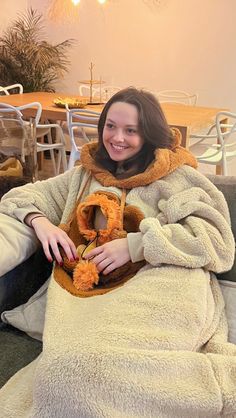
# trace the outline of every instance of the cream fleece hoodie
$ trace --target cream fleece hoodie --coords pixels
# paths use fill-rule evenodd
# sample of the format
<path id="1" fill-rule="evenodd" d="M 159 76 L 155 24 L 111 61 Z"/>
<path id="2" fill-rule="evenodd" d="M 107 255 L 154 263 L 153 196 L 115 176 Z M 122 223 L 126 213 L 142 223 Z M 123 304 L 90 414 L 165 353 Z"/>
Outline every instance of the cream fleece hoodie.
<path id="1" fill-rule="evenodd" d="M 234 241 L 230 226 L 229 212 L 223 196 L 207 179 L 191 167 L 183 165 L 150 183 L 129 188 L 125 203 L 137 206 L 143 211 L 145 218 L 140 225 L 140 232 L 128 235 L 129 248 L 133 261 L 145 257 L 147 265 L 122 286 L 104 295 L 84 299 L 74 297 L 59 286 L 52 277 L 49 289 L 44 336 L 44 349 L 41 357 L 10 380 L 0 392 L 1 413 L 3 418 L 54 418 L 142 418 L 146 417 L 155 418 L 208 418 L 236 418 L 236 350 L 234 345 L 227 343 L 227 327 L 225 319 L 223 298 L 213 273 L 231 269 L 234 256 Z M 25 186 L 6 195 L 0 205 L 0 212 L 22 221 L 28 212 L 41 211 L 55 224 L 67 221 L 77 199 L 79 190 L 87 178 L 87 171 L 81 166 L 54 179 Z M 114 186 L 104 185 L 94 177 L 84 195 L 103 189 L 121 194 L 121 189 Z M 28 241 L 18 249 L 20 255 Z"/>

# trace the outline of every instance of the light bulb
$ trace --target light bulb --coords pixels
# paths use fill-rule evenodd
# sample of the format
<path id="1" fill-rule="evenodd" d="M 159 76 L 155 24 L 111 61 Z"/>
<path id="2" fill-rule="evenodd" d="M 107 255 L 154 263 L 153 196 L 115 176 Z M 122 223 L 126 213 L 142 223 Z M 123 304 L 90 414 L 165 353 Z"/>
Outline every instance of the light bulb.
<path id="1" fill-rule="evenodd" d="M 101 4 L 103 4 L 107 1 L 105 0 L 99 0 L 97 1 Z"/>
<path id="2" fill-rule="evenodd" d="M 75 6 L 79 4 L 80 2 L 80 0 L 72 0 L 72 2 Z"/>

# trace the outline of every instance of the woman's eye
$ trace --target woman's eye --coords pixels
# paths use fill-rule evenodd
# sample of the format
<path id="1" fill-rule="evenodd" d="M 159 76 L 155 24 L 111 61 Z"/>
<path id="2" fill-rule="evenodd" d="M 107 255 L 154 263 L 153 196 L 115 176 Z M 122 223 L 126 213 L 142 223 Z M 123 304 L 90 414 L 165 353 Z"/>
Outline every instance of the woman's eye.
<path id="1" fill-rule="evenodd" d="M 135 134 L 136 132 L 136 130 L 131 128 L 130 128 L 128 129 L 127 130 L 128 134 Z"/>
<path id="2" fill-rule="evenodd" d="M 106 126 L 108 129 L 111 129 L 115 126 L 113 124 L 109 123 L 107 123 Z"/>

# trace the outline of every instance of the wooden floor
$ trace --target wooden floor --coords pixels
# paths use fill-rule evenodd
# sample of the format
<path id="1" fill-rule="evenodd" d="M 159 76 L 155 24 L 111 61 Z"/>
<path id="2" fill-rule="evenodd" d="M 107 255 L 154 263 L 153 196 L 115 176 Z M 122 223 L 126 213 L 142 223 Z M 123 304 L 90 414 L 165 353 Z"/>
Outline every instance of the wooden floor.
<path id="1" fill-rule="evenodd" d="M 44 158 L 41 162 L 41 166 L 39 170 L 38 171 L 38 179 L 40 180 L 44 180 L 46 179 L 54 176 L 52 164 L 51 159 Z"/>
<path id="2" fill-rule="evenodd" d="M 52 163 L 51 160 L 51 159 L 44 158 L 41 162 L 41 168 L 42 169 L 38 170 L 38 179 L 40 180 L 44 180 L 54 176 Z M 69 160 L 69 156 L 67 156 L 67 160 Z M 77 164 L 81 163 L 79 162 L 79 160 Z M 61 168 L 61 173 L 63 172 Z"/>

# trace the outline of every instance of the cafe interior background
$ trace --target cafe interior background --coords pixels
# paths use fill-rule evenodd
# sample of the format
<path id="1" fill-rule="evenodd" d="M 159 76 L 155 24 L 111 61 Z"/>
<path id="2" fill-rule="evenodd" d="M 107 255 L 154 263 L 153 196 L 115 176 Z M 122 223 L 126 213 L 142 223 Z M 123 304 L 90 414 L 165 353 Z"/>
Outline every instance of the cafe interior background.
<path id="1" fill-rule="evenodd" d="M 198 105 L 225 108 L 236 113 L 236 65 L 235 54 L 236 30 L 235 26 L 236 0 L 108 0 L 104 2 L 97 0 L 80 0 L 76 6 L 71 0 L 61 0 L 61 10 L 53 15 L 49 13 L 53 0 L 1 0 L 1 32 L 22 12 L 31 7 L 44 14 L 45 20 L 45 31 L 47 39 L 54 44 L 72 37 L 76 41 L 68 54 L 71 62 L 68 73 L 56 86 L 57 91 L 75 95 L 78 91 L 78 80 L 89 79 L 89 63 L 94 62 L 94 76 L 106 81 L 107 85 L 142 87 L 154 92 L 167 89 L 178 89 L 198 94 Z M 232 161 L 229 165 L 229 175 L 236 174 L 235 165 Z M 207 172 L 215 172 L 214 166 L 207 166 Z"/>

